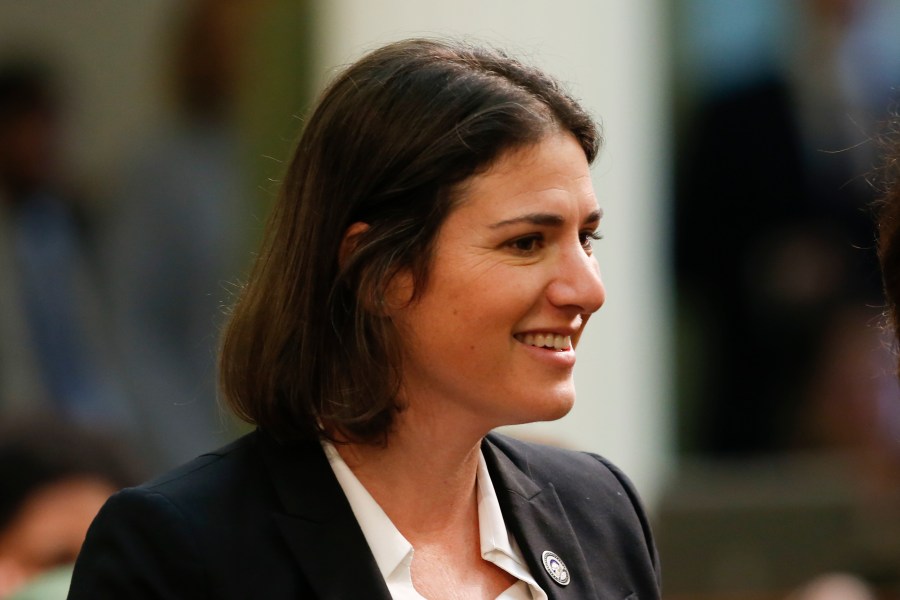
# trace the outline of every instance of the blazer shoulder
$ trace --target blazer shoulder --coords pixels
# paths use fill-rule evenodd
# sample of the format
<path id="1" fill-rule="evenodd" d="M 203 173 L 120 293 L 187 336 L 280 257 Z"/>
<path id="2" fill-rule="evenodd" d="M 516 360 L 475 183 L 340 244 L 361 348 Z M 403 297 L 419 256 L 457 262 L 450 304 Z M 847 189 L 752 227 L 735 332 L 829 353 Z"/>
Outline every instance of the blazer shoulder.
<path id="1" fill-rule="evenodd" d="M 642 518 L 644 511 L 639 495 L 630 479 L 608 459 L 593 453 L 571 450 L 524 441 L 491 432 L 487 438 L 488 445 L 505 457 L 529 479 L 541 488 L 552 485 L 563 498 L 580 498 L 592 501 L 607 499 L 617 505 L 624 498 Z"/>
<path id="2" fill-rule="evenodd" d="M 137 488 L 178 497 L 180 489 L 197 487 L 223 485 L 246 470 L 252 470 L 251 464 L 256 461 L 258 434 L 254 431 L 218 449 L 205 453 L 138 486 Z"/>
<path id="3" fill-rule="evenodd" d="M 572 488 L 580 489 L 586 486 L 613 491 L 626 491 L 633 492 L 633 485 L 626 475 L 610 461 L 599 455 L 528 442 L 492 432 L 487 438 L 488 442 L 538 485 L 543 486 L 551 484 L 559 491 L 564 492 Z"/>
<path id="4" fill-rule="evenodd" d="M 486 439 L 487 449 L 502 456 L 520 472 L 517 477 L 506 477 L 505 481 L 527 479 L 538 489 L 552 487 L 556 492 L 562 505 L 575 523 L 587 529 L 597 526 L 602 527 L 608 539 L 616 539 L 619 548 L 628 548 L 628 554 L 635 553 L 637 562 L 649 565 L 656 583 L 658 593 L 660 578 L 659 560 L 648 517 L 639 495 L 632 482 L 619 468 L 602 456 L 522 441 L 492 432 Z M 530 488 L 520 483 L 509 491 L 520 494 Z"/>
<path id="5" fill-rule="evenodd" d="M 127 488 L 115 494 L 108 500 L 92 523 L 76 562 L 68 598 L 72 600 L 95 598 L 148 598 L 205 597 L 203 590 L 206 576 L 200 549 L 190 523 L 180 509 L 161 494 L 142 488 Z"/>
<path id="6" fill-rule="evenodd" d="M 255 434 L 250 434 L 223 448 L 199 457 L 147 483 L 120 491 L 109 499 L 92 524 L 76 563 L 70 598 L 217 598 L 250 597 L 266 562 L 283 560 L 284 551 L 271 512 L 276 506 L 275 493 L 262 465 Z"/>

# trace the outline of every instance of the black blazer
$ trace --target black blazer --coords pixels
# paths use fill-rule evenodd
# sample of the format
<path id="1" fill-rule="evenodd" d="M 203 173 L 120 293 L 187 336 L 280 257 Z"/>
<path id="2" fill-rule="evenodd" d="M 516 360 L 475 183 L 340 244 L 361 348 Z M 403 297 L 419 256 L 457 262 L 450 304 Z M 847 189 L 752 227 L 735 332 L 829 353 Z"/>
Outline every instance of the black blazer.
<path id="1" fill-rule="evenodd" d="M 214 453 L 206 454 L 160 478 L 136 488 L 123 490 L 110 498 L 93 523 L 75 566 L 69 600 L 142 599 L 297 599 L 390 600 L 390 596 L 355 517 L 318 443 L 283 445 L 256 431 Z M 506 521 L 534 577 L 551 599 L 595 600 L 656 599 L 660 597 L 658 560 L 646 518 L 632 485 L 620 471 L 600 457 L 529 444 L 491 433 L 483 442 L 482 450 Z M 570 584 L 558 585 L 544 569 L 541 556 L 546 549 L 558 554 L 569 569 Z"/>

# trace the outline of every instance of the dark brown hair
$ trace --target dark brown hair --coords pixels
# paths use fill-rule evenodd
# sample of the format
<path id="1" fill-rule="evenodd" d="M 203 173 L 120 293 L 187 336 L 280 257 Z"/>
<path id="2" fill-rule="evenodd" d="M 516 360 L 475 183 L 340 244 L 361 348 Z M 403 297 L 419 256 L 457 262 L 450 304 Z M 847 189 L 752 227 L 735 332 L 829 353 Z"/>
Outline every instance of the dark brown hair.
<path id="1" fill-rule="evenodd" d="M 896 338 L 900 338 L 900 113 L 886 126 L 880 141 L 883 158 L 876 180 L 876 184 L 882 194 L 878 213 L 878 254 L 881 265 L 884 289 L 887 306 L 887 315 L 888 327 L 892 329 Z"/>
<path id="2" fill-rule="evenodd" d="M 382 310 L 387 285 L 400 271 L 412 274 L 414 299 L 426 285 L 433 243 L 437 232 L 454 205 L 460 184 L 493 163 L 502 152 L 538 142 L 551 131 L 571 131 L 591 163 L 599 149 L 599 131 L 589 115 L 548 76 L 498 51 L 455 42 L 415 39 L 394 43 L 371 52 L 345 70 L 328 86 L 307 122 L 289 166 L 254 269 L 235 306 L 224 335 L 220 361 L 220 381 L 225 400 L 240 417 L 283 440 L 340 436 L 358 442 L 384 443 L 398 406 L 396 397 L 401 369 L 397 334 Z M 344 260 L 338 261 L 342 240 L 349 226 L 359 221 L 368 225 Z"/>

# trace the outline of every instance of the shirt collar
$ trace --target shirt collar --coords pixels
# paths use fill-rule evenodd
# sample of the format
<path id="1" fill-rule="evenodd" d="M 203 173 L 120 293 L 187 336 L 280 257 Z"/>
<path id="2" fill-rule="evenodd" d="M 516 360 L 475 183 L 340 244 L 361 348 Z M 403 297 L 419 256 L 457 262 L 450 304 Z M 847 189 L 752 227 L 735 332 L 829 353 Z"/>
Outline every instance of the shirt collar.
<path id="1" fill-rule="evenodd" d="M 347 498 L 356 519 L 371 550 L 382 576 L 386 580 L 403 562 L 410 563 L 413 547 L 400 532 L 347 465 L 331 442 L 323 441 L 322 445 L 337 480 Z"/>
<path id="2" fill-rule="evenodd" d="M 513 549 L 509 535 L 483 454 L 479 451 L 477 475 L 477 496 L 481 551 L 483 558 L 490 552 L 497 551 L 501 552 L 519 564 L 523 564 L 520 558 L 520 553 Z"/>
<path id="3" fill-rule="evenodd" d="M 398 581 L 412 586 L 409 571 L 413 554 L 413 547 L 400 532 L 346 464 L 334 446 L 328 441 L 321 442 L 332 469 L 348 501 L 382 575 L 389 586 Z M 476 487 L 481 555 L 524 582 L 531 591 L 531 597 L 544 600 L 548 598 L 532 577 L 516 543 L 509 535 L 483 454 L 479 451 L 476 478 Z"/>

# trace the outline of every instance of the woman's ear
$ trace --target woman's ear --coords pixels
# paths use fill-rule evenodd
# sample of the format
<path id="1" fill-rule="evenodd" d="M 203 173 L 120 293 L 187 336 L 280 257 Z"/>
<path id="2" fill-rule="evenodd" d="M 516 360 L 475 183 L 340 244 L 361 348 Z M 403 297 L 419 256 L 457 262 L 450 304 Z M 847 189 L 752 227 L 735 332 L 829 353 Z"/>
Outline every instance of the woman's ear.
<path id="1" fill-rule="evenodd" d="M 370 289 L 371 297 L 367 294 L 359 300 L 367 310 L 380 316 L 389 316 L 394 312 L 406 307 L 412 300 L 414 290 L 413 277 L 406 269 L 393 274 L 393 276 L 382 286 L 380 295 L 375 289 Z M 371 228 L 368 224 L 363 222 L 355 222 L 348 227 L 344 234 L 339 249 L 339 268 L 343 269 L 360 242 L 360 237 Z"/>
<path id="2" fill-rule="evenodd" d="M 357 247 L 359 240 L 359 236 L 364 233 L 370 228 L 368 224 L 363 222 L 355 222 L 346 229 L 339 248 L 338 262 L 340 269 L 344 267 L 349 257 Z"/>

